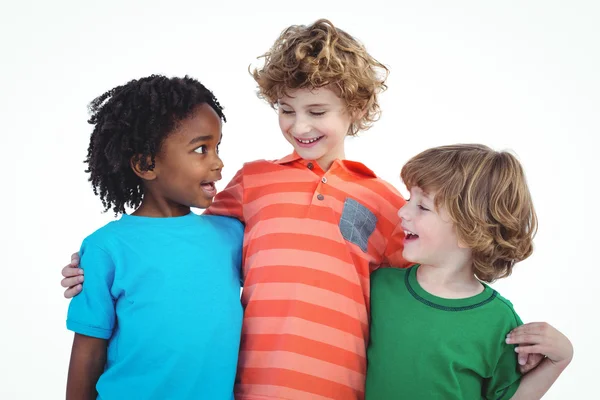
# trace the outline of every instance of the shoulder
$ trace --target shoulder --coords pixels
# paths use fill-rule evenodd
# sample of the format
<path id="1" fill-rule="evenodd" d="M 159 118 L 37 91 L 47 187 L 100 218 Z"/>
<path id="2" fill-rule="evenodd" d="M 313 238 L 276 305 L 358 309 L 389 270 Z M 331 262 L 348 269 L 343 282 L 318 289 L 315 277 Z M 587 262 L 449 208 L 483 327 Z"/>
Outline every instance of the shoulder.
<path id="1" fill-rule="evenodd" d="M 238 238 L 243 237 L 244 229 L 244 225 L 236 218 L 226 216 L 210 215 L 198 215 L 197 217 L 201 222 L 209 227 L 216 233 L 228 236 L 232 238 Z"/>
<path id="2" fill-rule="evenodd" d="M 246 174 L 250 174 L 260 172 L 264 172 L 266 171 L 280 169 L 281 165 L 275 160 L 270 160 L 260 159 L 244 163 L 240 171 Z"/>
<path id="3" fill-rule="evenodd" d="M 405 202 L 403 197 L 400 193 L 397 188 L 382 178 L 377 177 L 372 179 L 377 187 L 377 190 L 380 195 L 387 199 L 391 202 L 396 203 L 401 203 L 402 206 Z"/>
<path id="4" fill-rule="evenodd" d="M 400 282 L 404 282 L 406 276 L 412 267 L 406 268 L 399 268 L 387 267 L 385 268 L 379 268 L 371 274 L 371 285 L 379 285 L 383 284 L 394 285 Z"/>
<path id="5" fill-rule="evenodd" d="M 494 314 L 498 320 L 500 322 L 511 327 L 515 327 L 522 324 L 520 318 L 514 309 L 513 304 L 507 299 L 502 296 L 496 291 L 492 289 L 494 291 L 495 295 L 493 299 L 490 303 L 490 305 L 493 309 Z"/>
<path id="6" fill-rule="evenodd" d="M 378 195 L 396 206 L 402 206 L 405 202 L 405 201 L 397 188 L 385 180 L 379 177 L 365 165 L 361 163 L 353 161 L 344 161 L 343 165 L 349 173 L 346 178 L 354 183 L 359 185 Z"/>
<path id="7" fill-rule="evenodd" d="M 96 247 L 106 251 L 114 245 L 114 241 L 115 235 L 122 231 L 124 229 L 124 225 L 120 219 L 108 223 L 95 231 L 89 235 L 83 240 L 82 247 Z"/>

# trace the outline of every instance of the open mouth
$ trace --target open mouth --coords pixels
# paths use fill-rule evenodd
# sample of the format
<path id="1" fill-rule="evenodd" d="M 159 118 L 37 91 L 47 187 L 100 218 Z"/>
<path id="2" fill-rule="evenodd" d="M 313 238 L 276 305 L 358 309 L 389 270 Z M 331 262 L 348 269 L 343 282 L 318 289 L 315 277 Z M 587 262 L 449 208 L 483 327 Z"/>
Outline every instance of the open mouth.
<path id="1" fill-rule="evenodd" d="M 405 229 L 404 231 L 405 233 L 405 239 L 408 240 L 413 240 L 418 238 L 419 236 L 415 233 Z"/>
<path id="2" fill-rule="evenodd" d="M 215 182 L 205 182 L 200 184 L 205 193 L 211 197 L 213 197 L 215 196 L 217 191 L 216 192 Z"/>
<path id="3" fill-rule="evenodd" d="M 306 139 L 302 139 L 295 137 L 294 138 L 297 143 L 301 146 L 304 147 L 308 147 L 313 145 L 324 137 L 325 136 L 320 136 L 318 137 Z"/>

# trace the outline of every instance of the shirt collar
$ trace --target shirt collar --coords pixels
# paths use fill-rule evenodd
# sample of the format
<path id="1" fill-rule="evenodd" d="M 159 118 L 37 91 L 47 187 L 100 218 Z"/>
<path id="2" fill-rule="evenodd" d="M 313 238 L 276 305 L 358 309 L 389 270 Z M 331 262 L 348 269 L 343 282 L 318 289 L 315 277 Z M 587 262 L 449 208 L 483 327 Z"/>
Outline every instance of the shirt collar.
<path id="1" fill-rule="evenodd" d="M 375 173 L 370 169 L 363 164 L 359 162 L 348 160 L 342 160 L 336 159 L 332 167 L 337 164 L 347 171 L 360 175 L 375 178 L 377 177 Z M 295 151 L 293 153 L 286 156 L 280 159 L 274 161 L 274 163 L 281 165 L 291 163 L 298 161 L 305 165 L 312 161 L 302 159 Z"/>

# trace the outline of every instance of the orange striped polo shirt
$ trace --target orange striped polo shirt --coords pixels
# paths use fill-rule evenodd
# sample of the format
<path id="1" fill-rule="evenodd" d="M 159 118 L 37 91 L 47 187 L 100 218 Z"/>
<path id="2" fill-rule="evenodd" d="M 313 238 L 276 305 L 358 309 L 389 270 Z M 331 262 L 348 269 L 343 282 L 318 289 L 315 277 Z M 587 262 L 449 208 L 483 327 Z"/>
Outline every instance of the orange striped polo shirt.
<path id="1" fill-rule="evenodd" d="M 295 153 L 276 161 L 257 161 L 245 164 L 224 190 L 217 195 L 207 213 L 234 216 L 245 224 L 243 255 L 244 286 L 242 300 L 245 310 L 235 391 L 236 399 L 247 400 L 270 399 L 338 399 L 351 400 L 364 398 L 366 366 L 366 349 L 369 334 L 370 272 L 382 265 L 409 266 L 402 257 L 403 233 L 397 213 L 405 201 L 394 187 L 379 178 L 363 164 L 346 160 L 336 160 L 326 173 L 314 162 L 302 159 Z"/>

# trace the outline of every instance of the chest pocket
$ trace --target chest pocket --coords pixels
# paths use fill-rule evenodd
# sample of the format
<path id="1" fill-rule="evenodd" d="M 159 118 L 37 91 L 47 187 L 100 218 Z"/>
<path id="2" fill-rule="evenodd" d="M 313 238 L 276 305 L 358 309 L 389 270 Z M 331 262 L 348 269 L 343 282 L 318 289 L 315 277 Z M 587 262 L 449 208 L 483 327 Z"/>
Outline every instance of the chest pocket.
<path id="1" fill-rule="evenodd" d="M 355 200 L 350 198 L 345 199 L 343 210 L 339 224 L 340 230 L 344 239 L 359 246 L 363 252 L 367 252 L 368 239 L 374 231 L 377 223 L 377 217 L 366 207 Z"/>

